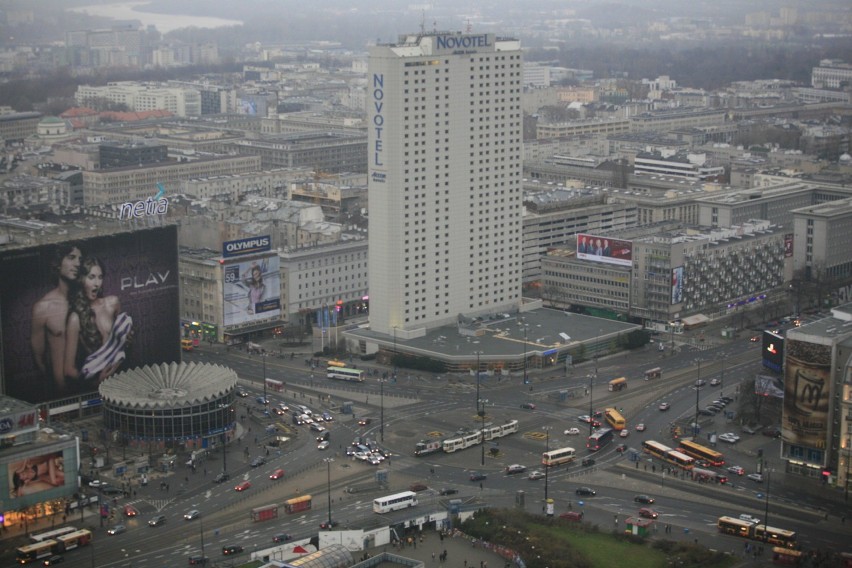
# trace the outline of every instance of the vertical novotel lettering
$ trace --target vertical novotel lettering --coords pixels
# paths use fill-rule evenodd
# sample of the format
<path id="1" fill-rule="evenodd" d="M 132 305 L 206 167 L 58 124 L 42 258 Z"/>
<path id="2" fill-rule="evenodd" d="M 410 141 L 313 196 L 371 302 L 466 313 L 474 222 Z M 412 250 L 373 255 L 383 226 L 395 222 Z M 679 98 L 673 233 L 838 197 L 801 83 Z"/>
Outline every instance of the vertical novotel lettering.
<path id="1" fill-rule="evenodd" d="M 372 165 L 377 166 L 383 166 L 381 159 L 381 153 L 383 149 L 382 133 L 384 120 L 383 113 L 383 83 L 384 79 L 383 74 L 373 74 L 373 94 L 375 114 L 372 121 L 375 134 L 374 151 L 374 160 Z"/>

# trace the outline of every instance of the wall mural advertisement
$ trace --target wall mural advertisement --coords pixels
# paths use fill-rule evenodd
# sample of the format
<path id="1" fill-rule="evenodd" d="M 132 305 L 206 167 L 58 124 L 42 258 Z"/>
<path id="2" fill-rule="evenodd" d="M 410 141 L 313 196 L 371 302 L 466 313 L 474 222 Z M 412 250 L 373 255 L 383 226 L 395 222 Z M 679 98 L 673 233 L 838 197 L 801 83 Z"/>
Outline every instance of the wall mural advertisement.
<path id="1" fill-rule="evenodd" d="M 224 273 L 223 287 L 224 301 L 224 323 L 225 327 L 254 323 L 279 318 L 281 314 L 280 297 L 280 260 L 276 253 L 265 257 L 247 259 L 236 262 L 230 262 L 223 267 Z"/>
<path id="2" fill-rule="evenodd" d="M 683 303 L 683 288 L 684 268 L 681 266 L 672 269 L 672 280 L 671 301 L 672 305 Z"/>
<path id="3" fill-rule="evenodd" d="M 96 392 L 100 383 L 117 372 L 139 366 L 179 361 L 179 295 L 176 226 L 154 228 L 41 246 L 3 251 L 0 256 L 0 338 L 2 342 L 2 373 L 4 394 L 33 403 L 37 403 L 85 393 Z"/>
<path id="4" fill-rule="evenodd" d="M 69 496 L 77 489 L 78 467 L 78 456 L 76 439 L 53 444 L 46 448 L 28 452 L 23 455 L 10 456 L 0 462 L 0 485 L 6 488 L 4 504 L 6 510 L 23 508 L 46 500 Z"/>
<path id="5" fill-rule="evenodd" d="M 625 266 L 632 266 L 632 241 L 611 239 L 607 237 L 600 237 L 588 234 L 580 233 L 577 236 L 577 258 Z"/>
<path id="6" fill-rule="evenodd" d="M 828 433 L 830 384 L 831 370 L 831 347 L 807 342 L 787 340 L 786 345 L 787 352 L 784 377 L 784 410 L 782 420 L 782 435 L 784 442 L 788 444 L 824 450 Z"/>

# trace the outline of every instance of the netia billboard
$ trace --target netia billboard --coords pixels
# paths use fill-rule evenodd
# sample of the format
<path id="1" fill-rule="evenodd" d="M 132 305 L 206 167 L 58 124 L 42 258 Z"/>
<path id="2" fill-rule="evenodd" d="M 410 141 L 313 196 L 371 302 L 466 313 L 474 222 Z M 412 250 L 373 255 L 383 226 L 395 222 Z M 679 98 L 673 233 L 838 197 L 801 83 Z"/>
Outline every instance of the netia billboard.
<path id="1" fill-rule="evenodd" d="M 3 393 L 33 403 L 97 391 L 99 383 L 125 368 L 180 361 L 178 260 L 176 226 L 167 226 L 40 246 L 2 251 L 0 257 L 0 328 Z"/>

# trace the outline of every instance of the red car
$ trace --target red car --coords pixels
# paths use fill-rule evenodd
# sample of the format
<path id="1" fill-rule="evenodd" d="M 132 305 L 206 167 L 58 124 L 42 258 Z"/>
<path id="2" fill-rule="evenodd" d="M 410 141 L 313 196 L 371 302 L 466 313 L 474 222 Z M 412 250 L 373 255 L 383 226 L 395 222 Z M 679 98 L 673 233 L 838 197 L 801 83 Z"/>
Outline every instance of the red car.
<path id="1" fill-rule="evenodd" d="M 648 508 L 640 508 L 638 512 L 639 516 L 642 517 L 652 519 L 658 519 L 658 513 L 652 509 Z"/>
<path id="2" fill-rule="evenodd" d="M 284 470 L 279 468 L 279 469 L 274 470 L 268 477 L 272 480 L 276 480 L 284 476 Z"/>
<path id="3" fill-rule="evenodd" d="M 124 506 L 124 515 L 127 517 L 135 517 L 139 515 L 139 513 L 137 509 L 131 505 L 130 506 L 129 504 Z"/>
<path id="4" fill-rule="evenodd" d="M 240 492 L 244 491 L 250 488 L 252 484 L 248 481 L 243 481 L 235 487 L 235 491 Z"/>

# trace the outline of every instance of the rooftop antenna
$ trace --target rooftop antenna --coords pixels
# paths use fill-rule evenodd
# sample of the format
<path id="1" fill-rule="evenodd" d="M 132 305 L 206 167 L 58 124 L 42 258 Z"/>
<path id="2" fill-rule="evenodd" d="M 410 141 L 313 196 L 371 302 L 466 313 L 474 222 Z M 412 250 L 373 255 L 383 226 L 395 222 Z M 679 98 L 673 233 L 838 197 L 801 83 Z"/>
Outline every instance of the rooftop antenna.
<path id="1" fill-rule="evenodd" d="M 421 35 L 425 35 L 425 9 L 421 11 L 421 16 L 420 29 Z"/>
<path id="2" fill-rule="evenodd" d="M 470 33 L 472 30 L 470 19 L 468 17 L 466 27 L 466 33 Z"/>

